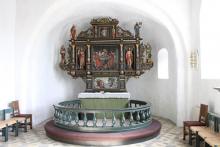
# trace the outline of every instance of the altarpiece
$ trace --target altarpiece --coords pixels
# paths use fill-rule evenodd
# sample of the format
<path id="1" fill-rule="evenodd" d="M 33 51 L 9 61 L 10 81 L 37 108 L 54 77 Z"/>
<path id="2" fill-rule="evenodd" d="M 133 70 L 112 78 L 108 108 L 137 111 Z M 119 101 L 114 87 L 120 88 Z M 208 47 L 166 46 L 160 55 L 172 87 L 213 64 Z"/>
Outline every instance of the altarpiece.
<path id="1" fill-rule="evenodd" d="M 81 77 L 85 80 L 86 84 L 86 92 L 104 91 L 115 92 L 126 92 L 126 82 L 129 77 L 134 76 L 139 76 L 144 73 L 145 70 L 149 70 L 153 66 L 153 62 L 151 58 L 151 47 L 149 43 L 144 44 L 143 40 L 140 36 L 140 32 L 141 22 L 134 24 L 134 35 L 129 31 L 124 29 L 118 25 L 119 21 L 115 19 L 108 17 L 93 18 L 90 23 L 92 25 L 87 29 L 78 33 L 75 25 L 73 25 L 70 31 L 71 37 L 69 41 L 69 46 L 66 50 L 63 45 L 60 50 L 61 58 L 60 67 L 64 70 L 70 75 L 74 78 Z"/>

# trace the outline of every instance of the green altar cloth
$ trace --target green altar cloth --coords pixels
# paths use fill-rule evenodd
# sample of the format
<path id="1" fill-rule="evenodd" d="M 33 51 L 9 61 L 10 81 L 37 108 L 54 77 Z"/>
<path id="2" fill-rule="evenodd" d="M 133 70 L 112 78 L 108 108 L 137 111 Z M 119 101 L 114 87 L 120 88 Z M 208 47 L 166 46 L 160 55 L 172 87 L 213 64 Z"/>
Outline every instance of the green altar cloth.
<path id="1" fill-rule="evenodd" d="M 81 108 L 86 109 L 114 109 L 127 108 L 128 106 L 128 99 L 126 98 L 82 98 L 80 99 L 81 103 Z M 109 118 L 113 117 L 112 116 L 112 113 L 106 113 L 106 117 Z M 103 118 L 103 114 L 99 114 L 101 113 L 95 115 L 97 116 L 95 117 L 99 118 Z M 117 117 L 121 116 L 121 113 L 116 113 L 115 116 Z"/>

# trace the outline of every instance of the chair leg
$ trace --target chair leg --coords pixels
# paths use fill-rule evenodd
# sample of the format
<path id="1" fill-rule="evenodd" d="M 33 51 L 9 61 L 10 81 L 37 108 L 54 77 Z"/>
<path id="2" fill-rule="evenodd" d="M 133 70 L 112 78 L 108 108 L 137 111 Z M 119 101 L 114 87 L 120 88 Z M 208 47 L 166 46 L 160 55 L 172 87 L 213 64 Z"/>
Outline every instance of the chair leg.
<path id="1" fill-rule="evenodd" d="M 189 144 L 192 145 L 192 131 L 189 127 Z"/>
<path id="2" fill-rule="evenodd" d="M 9 141 L 8 140 L 8 125 L 6 125 L 6 127 L 4 129 L 5 142 Z"/>
<path id="3" fill-rule="evenodd" d="M 32 114 L 30 117 L 30 129 L 32 129 Z"/>
<path id="4" fill-rule="evenodd" d="M 15 128 L 15 136 L 18 136 L 18 129 L 19 123 L 20 122 L 16 121 Z"/>
<path id="5" fill-rule="evenodd" d="M 185 140 L 185 124 L 183 122 L 183 140 Z"/>
<path id="6" fill-rule="evenodd" d="M 198 131 L 196 131 L 196 147 L 200 147 L 200 139 L 198 133 Z"/>
<path id="7" fill-rule="evenodd" d="M 27 132 L 27 119 L 25 119 L 25 125 L 24 132 Z"/>
<path id="8" fill-rule="evenodd" d="M 5 136 L 5 128 L 3 128 L 2 131 L 2 136 Z"/>

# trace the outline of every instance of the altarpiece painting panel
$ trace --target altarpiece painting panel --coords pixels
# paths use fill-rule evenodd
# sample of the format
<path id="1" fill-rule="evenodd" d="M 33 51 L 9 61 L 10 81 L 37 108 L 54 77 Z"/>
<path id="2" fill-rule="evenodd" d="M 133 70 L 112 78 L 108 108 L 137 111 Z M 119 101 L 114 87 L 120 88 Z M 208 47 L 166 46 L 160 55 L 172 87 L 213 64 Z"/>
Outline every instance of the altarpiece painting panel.
<path id="1" fill-rule="evenodd" d="M 93 70 L 104 71 L 114 70 L 118 70 L 118 59 L 119 54 L 118 51 L 118 47 L 114 45 L 101 45 L 97 46 L 92 46 L 92 68 Z"/>

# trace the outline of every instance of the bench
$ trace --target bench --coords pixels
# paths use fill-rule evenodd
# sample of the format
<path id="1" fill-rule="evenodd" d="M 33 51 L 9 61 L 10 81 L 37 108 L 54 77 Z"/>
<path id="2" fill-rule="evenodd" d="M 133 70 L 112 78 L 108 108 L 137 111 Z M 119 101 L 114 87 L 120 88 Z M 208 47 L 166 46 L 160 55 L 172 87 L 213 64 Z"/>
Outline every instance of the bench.
<path id="1" fill-rule="evenodd" d="M 190 127 L 190 133 L 189 131 L 190 138 L 190 142 L 192 142 L 192 138 L 193 134 L 195 134 L 196 142 L 196 147 L 199 147 L 201 141 L 204 141 L 206 147 L 210 147 L 208 146 L 215 147 L 220 146 L 220 132 L 219 134 L 220 126 L 220 116 L 214 113 L 209 112 L 208 117 L 208 125 L 206 126 L 194 126 Z"/>
<path id="2" fill-rule="evenodd" d="M 8 141 L 8 136 L 9 128 L 11 127 L 14 132 L 15 130 L 15 136 L 18 136 L 18 128 L 19 124 L 24 122 L 26 125 L 26 121 L 27 121 L 25 117 L 12 117 L 13 109 L 3 109 L 5 110 L 0 110 L 0 130 L 2 130 L 2 136 L 4 136 L 4 140 L 7 141 Z M 27 132 L 27 128 L 26 126 L 25 132 Z"/>

